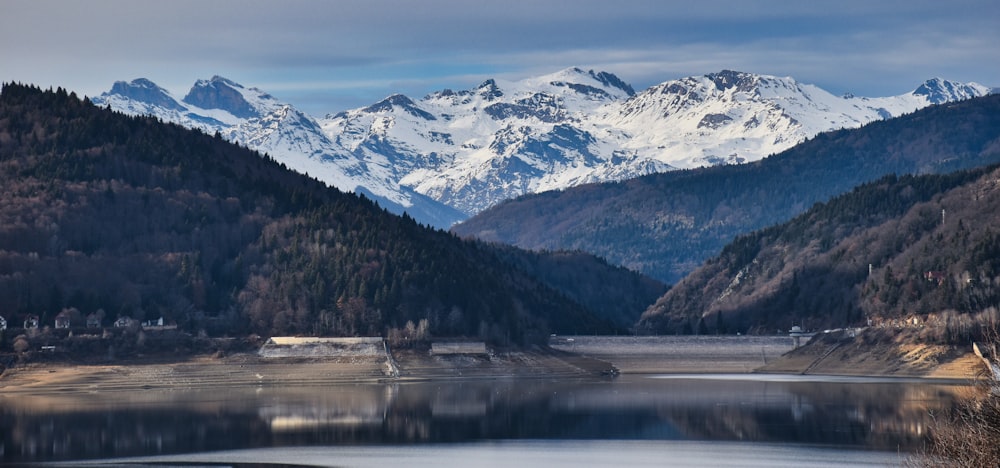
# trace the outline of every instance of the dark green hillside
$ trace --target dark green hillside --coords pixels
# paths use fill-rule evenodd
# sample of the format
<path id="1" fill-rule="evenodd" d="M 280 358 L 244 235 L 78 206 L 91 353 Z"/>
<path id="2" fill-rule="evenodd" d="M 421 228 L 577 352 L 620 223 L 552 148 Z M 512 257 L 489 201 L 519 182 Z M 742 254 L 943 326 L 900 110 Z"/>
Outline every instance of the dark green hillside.
<path id="1" fill-rule="evenodd" d="M 583 252 L 535 252 L 497 244 L 491 246 L 497 250 L 500 259 L 538 279 L 545 284 L 561 292 L 571 299 L 585 305 L 599 316 L 624 329 L 632 328 L 644 310 L 667 291 L 668 286 L 658 281 L 622 267 L 616 267 L 597 257 Z"/>
<path id="2" fill-rule="evenodd" d="M 996 166 L 941 175 L 888 176 L 817 206 L 787 223 L 741 236 L 669 291 L 644 314 L 639 328 L 649 331 L 726 333 L 785 330 L 796 324 L 819 329 L 875 324 L 934 321 L 941 324 L 934 339 L 967 343 L 979 329 L 977 323 L 1000 320 L 996 307 L 1000 302 L 1000 170 Z"/>
<path id="3" fill-rule="evenodd" d="M 0 312 L 12 325 L 35 313 L 50 327 L 59 311 L 77 309 L 77 320 L 100 311 L 105 327 L 121 315 L 143 320 L 162 318 L 187 330 L 223 334 L 379 335 L 425 319 L 433 336 L 477 336 L 500 344 L 541 342 L 551 333 L 608 332 L 612 327 L 563 295 L 499 260 L 493 249 L 418 225 L 411 218 L 392 216 L 368 200 L 340 192 L 280 166 L 271 159 L 216 138 L 147 118 L 131 118 L 95 107 L 62 90 L 46 92 L 22 85 L 5 85 L 0 98 Z"/>
<path id="4" fill-rule="evenodd" d="M 900 118 L 868 124 L 862 128 L 825 133 L 784 152 L 754 163 L 657 174 L 618 183 L 592 185 L 522 197 L 487 210 L 452 229 L 457 235 L 510 244 L 529 249 L 583 250 L 673 284 L 739 235 L 787 220 L 821 201 L 888 174 L 944 173 L 964 168 L 977 167 L 1000 161 L 1000 94 L 961 102 L 929 107 Z"/>

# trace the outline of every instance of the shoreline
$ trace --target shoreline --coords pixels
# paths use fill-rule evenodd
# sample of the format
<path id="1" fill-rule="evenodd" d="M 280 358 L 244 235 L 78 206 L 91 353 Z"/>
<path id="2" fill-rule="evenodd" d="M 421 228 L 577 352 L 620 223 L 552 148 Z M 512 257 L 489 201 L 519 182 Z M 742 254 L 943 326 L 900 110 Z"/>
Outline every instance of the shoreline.
<path id="1" fill-rule="evenodd" d="M 0 377 L 0 397 L 11 395 L 64 395 L 76 393 L 117 393 L 149 390 L 198 389 L 275 386 L 314 386 L 426 381 L 431 380 L 525 378 L 570 379 L 607 377 L 611 375 L 702 374 L 771 374 L 917 378 L 931 380 L 974 381 L 982 364 L 974 354 L 951 348 L 912 350 L 910 362 L 875 346 L 871 350 L 852 346 L 814 344 L 793 349 L 788 337 L 557 337 L 548 348 L 475 355 L 434 356 L 425 351 L 395 350 L 389 355 L 355 355 L 267 358 L 254 353 L 236 353 L 225 356 L 196 355 L 173 360 L 159 357 L 107 363 L 39 362 L 8 368 Z"/>

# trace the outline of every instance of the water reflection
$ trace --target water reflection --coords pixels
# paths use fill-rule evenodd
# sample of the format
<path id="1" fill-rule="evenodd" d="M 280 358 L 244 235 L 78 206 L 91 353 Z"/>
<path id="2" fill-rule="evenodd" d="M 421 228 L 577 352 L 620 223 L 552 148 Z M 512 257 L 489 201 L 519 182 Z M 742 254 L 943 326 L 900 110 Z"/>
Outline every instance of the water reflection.
<path id="1" fill-rule="evenodd" d="M 273 447 L 473 442 L 503 440 L 653 440 L 746 441 L 758 443 L 790 443 L 908 451 L 921 446 L 932 412 L 950 408 L 962 387 L 927 383 L 852 379 L 829 382 L 760 378 L 756 380 L 725 378 L 651 378 L 627 376 L 614 380 L 558 381 L 516 379 L 292 388 L 266 387 L 204 391 L 141 391 L 48 396 L 0 395 L 0 455 L 4 462 L 71 460 Z"/>

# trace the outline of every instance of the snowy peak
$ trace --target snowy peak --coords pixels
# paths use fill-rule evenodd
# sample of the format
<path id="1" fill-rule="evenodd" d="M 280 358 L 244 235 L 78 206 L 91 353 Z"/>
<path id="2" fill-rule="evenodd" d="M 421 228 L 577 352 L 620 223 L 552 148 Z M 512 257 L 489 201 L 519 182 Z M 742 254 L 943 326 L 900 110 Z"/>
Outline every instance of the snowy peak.
<path id="1" fill-rule="evenodd" d="M 615 75 L 607 72 L 602 71 L 595 74 L 595 73 L 592 69 L 587 73 L 596 80 L 603 84 L 604 86 L 616 88 L 622 90 L 629 96 L 635 95 L 635 92 L 631 85 L 628 84 Z"/>
<path id="2" fill-rule="evenodd" d="M 371 113 L 382 113 L 391 112 L 398 109 L 403 111 L 415 117 L 427 120 L 437 120 L 433 115 L 419 108 L 413 100 L 402 94 L 395 94 L 377 103 L 363 109 L 362 112 Z"/>
<path id="3" fill-rule="evenodd" d="M 585 71 L 576 67 L 565 69 L 555 73 L 535 78 L 531 78 L 510 84 L 513 88 L 520 89 L 529 88 L 538 92 L 544 92 L 565 97 L 569 99 L 584 98 L 607 100 L 614 100 L 626 98 L 635 94 L 634 88 L 613 74 L 606 72 Z"/>
<path id="4" fill-rule="evenodd" d="M 942 78 L 934 78 L 927 81 L 912 92 L 913 95 L 925 97 L 930 104 L 939 104 L 952 101 L 969 99 L 975 97 L 981 96 L 989 93 L 989 88 L 975 83 L 961 83 L 940 79 Z"/>
<path id="5" fill-rule="evenodd" d="M 185 103 L 204 109 L 216 109 L 225 111 L 236 117 L 246 119 L 260 116 L 262 110 L 251 104 L 250 100 L 258 101 L 274 98 L 253 88 L 248 90 L 239 84 L 219 76 L 215 76 L 209 80 L 198 80 L 183 99 Z"/>
<path id="6" fill-rule="evenodd" d="M 182 110 L 183 106 L 179 103 L 164 89 L 147 79 L 143 78 L 139 78 L 130 82 L 120 81 L 114 83 L 110 91 L 101 95 L 106 97 L 110 95 L 117 95 L 129 99 L 146 103 L 167 109 L 176 110 Z"/>
<path id="7" fill-rule="evenodd" d="M 516 81 L 503 81 L 488 79 L 473 89 L 460 91 L 448 89 L 431 93 L 423 98 L 422 103 L 430 103 L 452 107 L 486 108 L 492 105 L 502 104 L 486 112 L 495 119 L 520 118 L 529 114 L 535 114 L 538 106 L 555 107 L 568 111 L 593 110 L 594 106 L 626 98 L 635 94 L 632 87 L 613 74 L 606 72 L 584 71 L 578 68 L 568 68 L 555 73 Z"/>
<path id="8" fill-rule="evenodd" d="M 712 101 L 731 102 L 739 95 L 741 100 L 754 100 L 763 101 L 804 93 L 802 87 L 793 79 L 728 70 L 697 77 L 689 77 L 676 80 L 666 81 L 636 95 L 633 100 L 637 103 L 653 100 L 658 105 L 665 105 L 676 110 L 700 103 Z M 624 110 L 636 109 L 636 105 L 625 105 Z"/>
<path id="9" fill-rule="evenodd" d="M 488 101 L 492 101 L 501 98 L 504 94 L 498 86 L 495 80 L 491 79 L 485 81 L 476 88 L 475 93 L 477 95 Z"/>
<path id="10" fill-rule="evenodd" d="M 754 92 L 759 84 L 761 77 L 758 75 L 730 70 L 723 70 L 722 72 L 706 75 L 706 78 L 711 80 L 719 91 L 725 91 L 730 89 L 734 89 L 740 92 Z"/>

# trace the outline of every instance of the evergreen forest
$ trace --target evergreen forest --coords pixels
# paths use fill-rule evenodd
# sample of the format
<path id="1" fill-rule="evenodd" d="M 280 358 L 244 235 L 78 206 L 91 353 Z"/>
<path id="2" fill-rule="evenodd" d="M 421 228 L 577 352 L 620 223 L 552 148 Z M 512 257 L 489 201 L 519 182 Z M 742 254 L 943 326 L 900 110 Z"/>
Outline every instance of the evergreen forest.
<path id="1" fill-rule="evenodd" d="M 33 86 L 5 84 L 0 99 L 0 315 L 13 327 L 35 315 L 42 326 L 52 326 L 56 315 L 67 314 L 78 328 L 90 317 L 106 328 L 123 316 L 139 321 L 162 319 L 184 331 L 212 336 L 264 335 L 385 336 L 419 330 L 422 336 L 467 337 L 512 346 L 546 342 L 550 333 L 607 333 L 621 330 L 619 313 L 634 317 L 663 290 L 662 284 L 642 292 L 645 304 L 603 311 L 600 317 L 573 291 L 592 287 L 592 283 L 569 284 L 539 280 L 511 259 L 515 254 L 423 226 L 407 216 L 393 216 L 363 195 L 347 194 L 283 167 L 271 158 L 208 135 L 146 117 L 130 117 L 101 108 L 62 89 L 44 91 Z M 629 296 L 635 275 L 603 264 L 611 276 L 623 273 L 620 290 Z"/>
<path id="2" fill-rule="evenodd" d="M 983 339 L 983 330 L 995 330 L 1000 322 L 1000 229 L 1000 165 L 937 175 L 890 175 L 818 205 L 788 222 L 739 237 L 677 285 L 645 312 L 639 326 L 647 331 L 701 333 L 776 332 L 799 326 L 813 330 L 866 326 L 918 326 L 931 342 L 967 345 L 971 340 Z"/>

